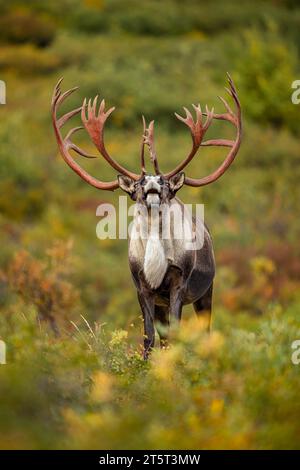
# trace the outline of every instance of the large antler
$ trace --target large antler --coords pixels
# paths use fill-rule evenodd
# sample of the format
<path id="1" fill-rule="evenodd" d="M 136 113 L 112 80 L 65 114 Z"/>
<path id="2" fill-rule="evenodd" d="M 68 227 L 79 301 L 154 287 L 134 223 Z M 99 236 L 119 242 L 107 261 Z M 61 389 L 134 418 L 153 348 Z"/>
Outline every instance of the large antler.
<path id="1" fill-rule="evenodd" d="M 78 154 L 87 158 L 97 158 L 94 156 L 90 155 L 76 145 L 71 141 L 71 137 L 74 133 L 83 128 L 82 126 L 71 129 L 63 139 L 60 130 L 69 119 L 78 114 L 81 113 L 83 123 L 90 136 L 97 148 L 108 163 L 116 170 L 124 175 L 128 176 L 135 180 L 139 180 L 140 176 L 125 169 L 109 156 L 105 148 L 103 137 L 105 121 L 115 108 L 111 108 L 106 113 L 104 109 L 105 105 L 104 100 L 101 102 L 98 114 L 96 114 L 97 100 L 97 96 L 91 106 L 91 101 L 86 105 L 86 99 L 82 106 L 71 111 L 57 119 L 57 113 L 58 109 L 65 99 L 73 93 L 78 87 L 68 90 L 62 94 L 60 88 L 61 83 L 63 79 L 60 79 L 54 89 L 51 108 L 52 112 L 52 119 L 56 137 L 61 154 L 66 163 L 84 180 L 91 185 L 99 189 L 108 190 L 114 190 L 118 188 L 119 184 L 117 180 L 109 182 L 104 182 L 97 179 L 88 174 L 73 158 L 70 153 L 70 150 L 74 150 Z M 86 106 L 87 108 L 88 117 L 86 117 Z"/>
<path id="2" fill-rule="evenodd" d="M 200 146 L 219 146 L 230 147 L 229 153 L 219 168 L 209 175 L 200 179 L 196 179 L 185 177 L 185 184 L 191 186 L 197 187 L 209 184 L 217 180 L 226 171 L 233 161 L 240 147 L 242 130 L 241 115 L 241 107 L 234 84 L 228 73 L 229 89 L 225 89 L 233 99 L 236 106 L 236 115 L 232 110 L 226 100 L 221 97 L 219 97 L 225 107 L 227 112 L 220 114 L 215 114 L 213 108 L 210 112 L 206 105 L 206 112 L 202 114 L 200 106 L 193 106 L 196 112 L 197 120 L 194 121 L 190 112 L 184 107 L 187 117 L 183 118 L 175 113 L 177 118 L 186 124 L 190 128 L 192 136 L 193 144 L 192 150 L 186 159 L 173 170 L 165 176 L 169 178 L 183 169 L 193 158 Z M 213 119 L 217 119 L 231 122 L 237 128 L 237 134 L 235 140 L 219 139 L 213 139 L 202 142 L 202 139 Z M 202 115 L 207 116 L 204 125 Z"/>

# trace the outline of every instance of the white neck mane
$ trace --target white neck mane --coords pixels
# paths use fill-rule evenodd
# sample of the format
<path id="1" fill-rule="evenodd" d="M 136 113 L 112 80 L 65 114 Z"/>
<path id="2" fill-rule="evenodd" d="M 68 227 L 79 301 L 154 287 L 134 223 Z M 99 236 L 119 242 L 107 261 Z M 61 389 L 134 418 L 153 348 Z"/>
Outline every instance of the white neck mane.
<path id="1" fill-rule="evenodd" d="M 146 211 L 136 213 L 133 223 L 132 231 L 136 231 L 130 242 L 129 249 L 130 257 L 136 260 L 144 272 L 145 277 L 151 288 L 155 289 L 160 286 L 166 273 L 169 264 L 179 260 L 186 249 L 185 239 L 176 239 L 172 236 L 167 237 L 161 233 L 160 227 L 164 228 L 169 224 L 171 235 L 174 233 L 174 225 L 172 217 L 170 223 L 166 217 L 171 217 L 163 212 L 160 212 L 158 207 L 152 211 L 151 218 Z M 171 201 L 170 206 L 176 205 L 177 210 L 182 210 L 180 204 L 176 201 Z M 151 219 L 151 227 L 148 226 Z M 185 218 L 183 223 L 187 224 Z"/>

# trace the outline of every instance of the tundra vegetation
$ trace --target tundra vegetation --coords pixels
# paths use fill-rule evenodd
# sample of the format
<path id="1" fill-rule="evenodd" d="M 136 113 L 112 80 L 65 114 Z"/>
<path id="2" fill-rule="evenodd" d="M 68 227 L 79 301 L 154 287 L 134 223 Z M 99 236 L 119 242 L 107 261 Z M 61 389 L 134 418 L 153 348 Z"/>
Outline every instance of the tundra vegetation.
<path id="1" fill-rule="evenodd" d="M 300 436 L 299 366 L 291 362 L 293 340 L 300 339 L 300 260 L 298 204 L 300 199 L 299 106 L 291 103 L 292 83 L 299 78 L 300 10 L 297 0 L 208 2 L 192 0 L 184 3 L 176 0 L 157 1 L 118 0 L 0 1 L 0 79 L 5 81 L 7 92 L 6 104 L 0 106 L 0 232 L 0 339 L 6 343 L 6 365 L 0 365 L 0 448 L 110 448 L 190 449 L 195 448 L 299 448 Z M 185 127 L 171 114 L 189 103 L 206 103 L 219 112 L 223 104 L 216 102 L 228 70 L 234 79 L 243 109 L 244 139 L 236 161 L 223 178 L 213 185 L 197 189 L 185 187 L 180 196 L 185 203 L 205 203 L 205 217 L 213 236 L 217 268 L 215 284 L 212 333 L 208 338 L 190 307 L 184 309 L 181 330 L 172 332 L 171 348 L 154 351 L 147 364 L 142 360 L 140 339 L 143 328 L 135 291 L 127 264 L 127 240 L 97 240 L 95 232 L 97 223 L 96 208 L 100 202 L 117 202 L 118 193 L 103 193 L 86 185 L 70 171 L 59 156 L 51 124 L 50 103 L 53 87 L 61 75 L 69 86 L 82 85 L 76 97 L 69 97 L 75 107 L 86 96 L 104 95 L 108 104 L 117 106 L 107 130 L 109 151 L 125 166 L 138 171 L 138 150 L 142 128 L 141 115 L 156 120 L 156 144 L 162 170 L 166 172 L 177 164 L 190 146 Z M 189 166 L 189 175 L 209 174 L 224 159 L 224 150 L 212 148 L 198 154 Z M 83 162 L 88 171 L 104 180 L 112 180 L 113 172 L 100 158 Z M 207 138 L 232 138 L 232 129 L 218 122 Z M 89 152 L 94 149 L 84 134 L 78 134 L 77 142 Z M 56 336 L 51 325 L 54 318 L 62 335 Z"/>

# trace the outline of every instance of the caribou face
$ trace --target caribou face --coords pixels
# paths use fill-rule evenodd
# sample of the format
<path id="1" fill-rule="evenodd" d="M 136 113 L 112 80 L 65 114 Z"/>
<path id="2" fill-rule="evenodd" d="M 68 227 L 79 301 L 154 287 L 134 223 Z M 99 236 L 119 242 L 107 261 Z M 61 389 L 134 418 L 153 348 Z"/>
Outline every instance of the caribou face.
<path id="1" fill-rule="evenodd" d="M 158 207 L 162 204 L 168 203 L 171 199 L 175 197 L 176 193 L 183 185 L 185 176 L 183 172 L 179 172 L 179 173 L 167 180 L 163 175 L 143 175 L 137 182 L 128 177 L 122 175 L 118 175 L 118 180 L 120 188 L 128 194 L 130 195 L 131 199 L 137 202 L 137 203 L 145 205 L 149 209 L 154 206 Z"/>

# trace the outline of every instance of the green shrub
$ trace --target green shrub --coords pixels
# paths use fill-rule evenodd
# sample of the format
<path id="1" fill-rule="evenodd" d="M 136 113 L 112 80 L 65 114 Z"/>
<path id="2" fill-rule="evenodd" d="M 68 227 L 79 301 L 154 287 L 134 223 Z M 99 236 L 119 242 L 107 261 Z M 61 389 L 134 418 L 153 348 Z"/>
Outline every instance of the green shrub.
<path id="1" fill-rule="evenodd" d="M 26 43 L 31 43 L 41 47 L 46 47 L 52 42 L 55 32 L 55 28 L 50 18 L 39 15 L 27 9 L 19 8 L 14 8 L 1 14 L 0 21 L 0 40 L 7 42 L 19 44 Z"/>
<path id="2" fill-rule="evenodd" d="M 0 149 L 0 176 L 1 180 L 0 199 L 0 211 L 9 218 L 20 221 L 25 218 L 29 219 L 33 219 L 41 215 L 45 207 L 45 196 L 47 189 L 41 184 L 44 178 L 42 165 L 36 159 L 33 155 L 28 140 L 28 134 L 25 138 L 26 131 L 25 118 L 22 113 L 16 113 L 6 117 L 5 124 L 3 121 L 0 131 L 1 146 Z"/>
<path id="3" fill-rule="evenodd" d="M 0 70 L 8 72 L 16 72 L 23 76 L 46 75 L 55 70 L 62 65 L 61 59 L 55 55 L 50 53 L 48 49 L 42 50 L 31 44 L 25 44 L 27 45 L 11 46 L 12 45 L 1 47 Z"/>
<path id="4" fill-rule="evenodd" d="M 173 333 L 172 346 L 166 350 L 155 350 L 148 364 L 144 362 L 125 330 L 110 331 L 98 323 L 94 328 L 84 319 L 75 325 L 73 334 L 54 340 L 44 328 L 38 329 L 29 309 L 22 317 L 17 310 L 8 323 L 0 316 L 1 336 L 8 343 L 7 366 L 0 369 L 1 448 L 50 449 L 60 448 L 89 449 L 299 449 L 298 429 L 300 414 L 298 395 L 298 366 L 291 363 L 291 342 L 299 338 L 299 303 L 284 312 L 273 308 L 263 320 L 253 322 L 247 326 L 243 317 L 220 311 L 216 312 L 216 322 L 223 332 L 217 331 L 217 325 L 209 338 L 195 319 L 184 321 L 179 331 Z"/>
<path id="5" fill-rule="evenodd" d="M 271 29 L 265 34 L 261 34 L 257 31 L 250 31 L 245 34 L 245 39 L 243 47 L 243 54 L 238 57 L 237 64 L 237 72 L 239 75 L 239 79 L 238 83 L 241 90 L 241 99 L 248 115 L 258 122 L 265 124 L 269 123 L 277 127 L 281 127 L 285 126 L 294 132 L 299 134 L 299 115 L 298 108 L 292 103 L 291 98 L 292 91 L 291 86 L 297 76 L 298 68 L 296 54 L 292 46 L 285 44 L 279 36 L 276 30 Z"/>

